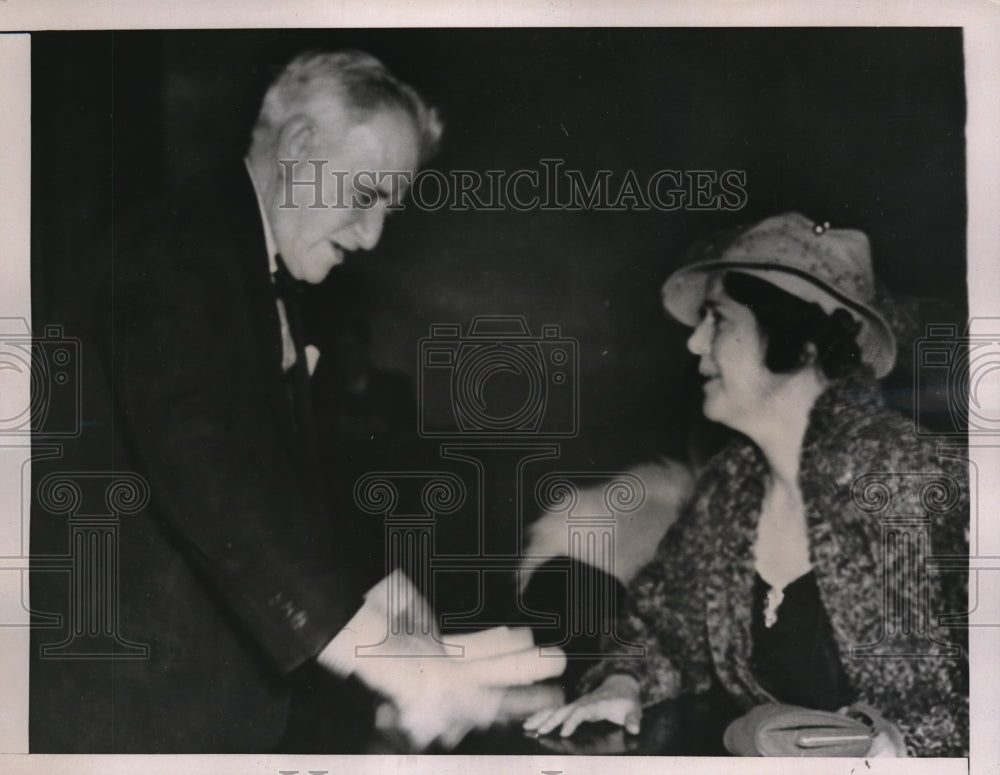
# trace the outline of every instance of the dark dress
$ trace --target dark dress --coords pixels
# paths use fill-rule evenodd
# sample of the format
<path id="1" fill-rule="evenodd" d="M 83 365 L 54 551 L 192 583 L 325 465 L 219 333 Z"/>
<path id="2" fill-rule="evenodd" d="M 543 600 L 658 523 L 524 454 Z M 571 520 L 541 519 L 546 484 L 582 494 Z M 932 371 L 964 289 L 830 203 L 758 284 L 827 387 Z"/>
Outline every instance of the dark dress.
<path id="1" fill-rule="evenodd" d="M 786 585 L 772 625 L 767 627 L 765 614 L 770 586 L 755 572 L 754 579 L 751 632 L 753 640 L 751 667 L 760 685 L 782 702 L 816 709 L 832 711 L 851 703 L 854 696 L 840 659 L 829 618 L 821 601 L 814 572 L 810 571 Z"/>

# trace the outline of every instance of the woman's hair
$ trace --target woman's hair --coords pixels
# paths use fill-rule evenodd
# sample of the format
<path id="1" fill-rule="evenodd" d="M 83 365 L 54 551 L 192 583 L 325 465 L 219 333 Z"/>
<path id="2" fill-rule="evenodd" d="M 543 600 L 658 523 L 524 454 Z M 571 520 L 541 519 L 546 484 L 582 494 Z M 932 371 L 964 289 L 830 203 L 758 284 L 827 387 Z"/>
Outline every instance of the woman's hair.
<path id="1" fill-rule="evenodd" d="M 816 362 L 827 378 L 836 379 L 861 366 L 861 351 L 856 339 L 861 326 L 845 309 L 836 309 L 833 313 L 827 314 L 819 304 L 805 301 L 760 278 L 731 270 L 723 275 L 722 284 L 727 296 L 749 308 L 754 315 L 766 342 L 765 365 L 774 373 L 787 373 L 795 371 L 808 363 L 807 343 L 812 343 L 816 349 Z"/>

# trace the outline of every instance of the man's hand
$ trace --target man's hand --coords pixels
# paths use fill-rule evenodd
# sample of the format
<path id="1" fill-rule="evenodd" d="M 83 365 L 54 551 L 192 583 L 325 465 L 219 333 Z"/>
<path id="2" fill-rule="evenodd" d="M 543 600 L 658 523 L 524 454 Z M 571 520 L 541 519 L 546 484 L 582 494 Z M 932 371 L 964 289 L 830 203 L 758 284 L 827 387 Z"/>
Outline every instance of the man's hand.
<path id="1" fill-rule="evenodd" d="M 448 674 L 451 670 L 445 670 L 439 675 L 428 680 L 421 694 L 396 703 L 398 714 L 396 723 L 417 750 L 423 750 L 436 741 L 444 749 L 454 748 L 471 730 L 488 728 L 496 720 L 504 695 L 504 688 L 456 682 Z"/>
<path id="2" fill-rule="evenodd" d="M 316 658 L 320 665 L 341 676 L 355 674 L 371 688 L 398 702 L 422 692 L 433 663 L 450 658 L 440 638 L 430 605 L 402 572 L 397 570 L 387 576 L 367 593 L 362 607 L 352 619 Z"/>
<path id="3" fill-rule="evenodd" d="M 560 674 L 565 670 L 566 656 L 556 649 L 543 657 L 534 645 L 518 651 L 474 658 L 464 656 L 424 662 L 420 680 L 415 691 L 395 694 L 398 711 L 395 724 L 406 733 L 417 748 L 422 749 L 436 740 L 444 748 L 454 747 L 472 730 L 485 728 L 493 724 L 501 714 L 509 689 L 528 685 Z M 516 708 L 516 696 L 510 696 L 507 706 L 508 711 Z"/>
<path id="4" fill-rule="evenodd" d="M 621 726 L 630 734 L 639 734 L 642 713 L 639 697 L 639 683 L 629 675 L 611 675 L 595 690 L 560 708 L 539 711 L 525 722 L 524 730 L 543 736 L 561 727 L 561 737 L 570 737 L 579 725 L 586 721 L 610 721 Z"/>
<path id="5" fill-rule="evenodd" d="M 383 718 L 391 718 L 393 726 L 404 732 L 418 751 L 437 741 L 446 748 L 454 747 L 471 729 L 487 727 L 497 718 L 507 687 L 527 684 L 563 673 L 566 665 L 565 653 L 551 649 L 543 657 L 527 630 L 500 628 L 467 636 L 455 636 L 454 643 L 445 644 L 435 624 L 433 610 L 402 573 L 394 572 L 369 592 L 360 611 L 317 657 L 319 664 L 340 675 L 356 674 L 367 686 L 391 700 L 396 713 L 383 712 Z"/>

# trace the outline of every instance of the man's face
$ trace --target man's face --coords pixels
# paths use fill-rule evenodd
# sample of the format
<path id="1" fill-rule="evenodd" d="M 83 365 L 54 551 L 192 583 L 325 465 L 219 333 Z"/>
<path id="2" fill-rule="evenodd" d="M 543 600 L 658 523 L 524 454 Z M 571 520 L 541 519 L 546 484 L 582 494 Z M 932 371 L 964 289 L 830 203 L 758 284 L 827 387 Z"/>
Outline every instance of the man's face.
<path id="1" fill-rule="evenodd" d="M 332 104 L 307 125 L 285 134 L 278 153 L 279 170 L 276 184 L 266 197 L 268 213 L 277 246 L 291 275 L 314 284 L 323 281 L 333 267 L 341 263 L 346 252 L 372 249 L 378 243 L 390 203 L 399 204 L 408 181 L 412 180 L 418 165 L 418 137 L 412 120 L 402 111 L 383 109 L 363 118 L 353 116 L 339 104 Z M 319 188 L 301 183 L 319 179 Z M 288 185 L 289 180 L 301 182 L 293 186 Z"/>

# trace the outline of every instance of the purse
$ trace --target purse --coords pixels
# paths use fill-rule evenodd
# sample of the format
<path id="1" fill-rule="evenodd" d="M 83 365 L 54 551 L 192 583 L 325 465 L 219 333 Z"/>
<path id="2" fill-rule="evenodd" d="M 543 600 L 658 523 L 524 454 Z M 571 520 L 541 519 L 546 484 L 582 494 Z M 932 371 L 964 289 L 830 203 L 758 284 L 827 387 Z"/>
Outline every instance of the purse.
<path id="1" fill-rule="evenodd" d="M 726 750 L 735 755 L 744 756 L 821 757 L 859 757 L 867 755 L 877 734 L 890 725 L 883 717 L 867 705 L 856 703 L 838 712 L 815 710 L 797 706 L 773 703 L 758 706 L 734 721 L 726 728 L 723 740 Z"/>

